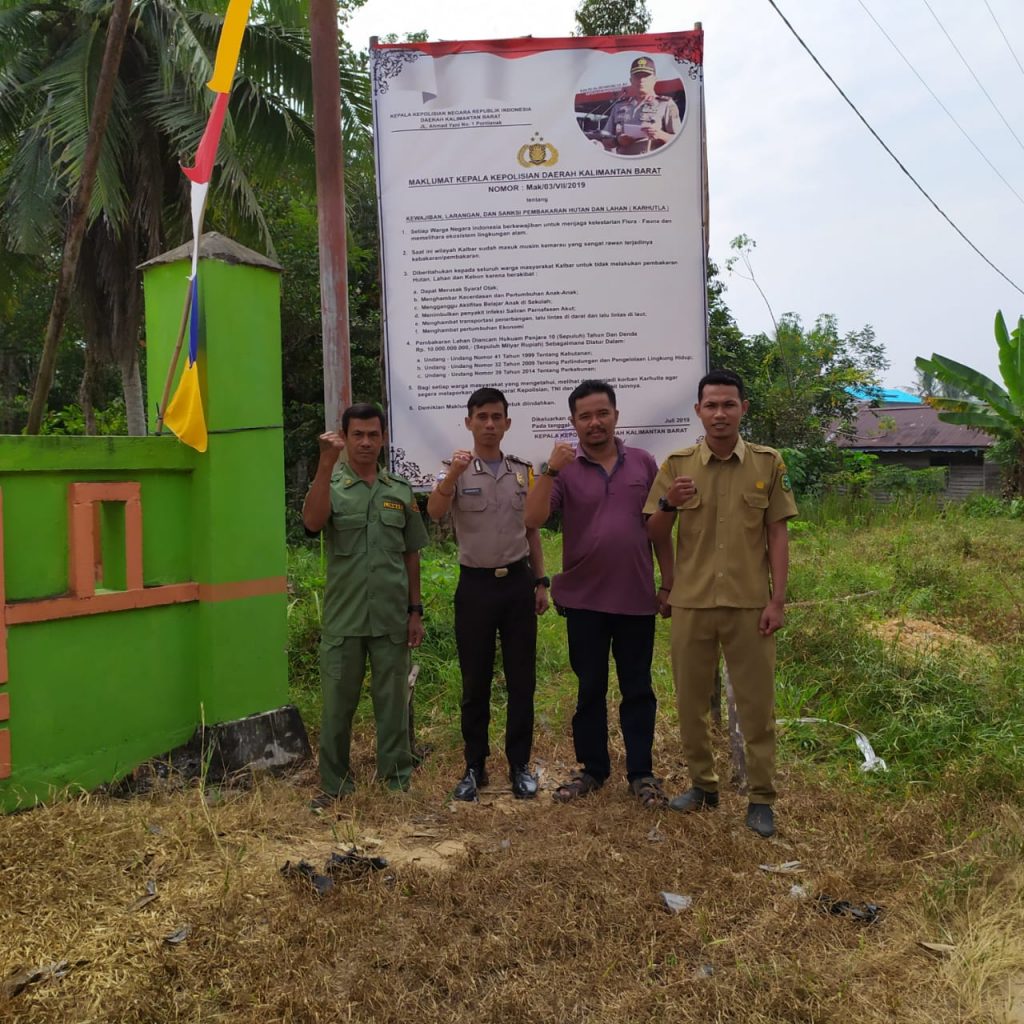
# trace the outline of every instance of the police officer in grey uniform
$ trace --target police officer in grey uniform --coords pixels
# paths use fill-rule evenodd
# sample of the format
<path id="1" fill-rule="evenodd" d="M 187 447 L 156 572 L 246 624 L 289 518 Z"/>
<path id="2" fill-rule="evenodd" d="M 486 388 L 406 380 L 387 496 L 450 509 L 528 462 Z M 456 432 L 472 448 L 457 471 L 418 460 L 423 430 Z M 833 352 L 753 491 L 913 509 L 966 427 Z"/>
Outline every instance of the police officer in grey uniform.
<path id="1" fill-rule="evenodd" d="M 511 424 L 506 397 L 495 388 L 479 388 L 469 399 L 465 426 L 473 434 L 473 451 L 458 449 L 444 466 L 428 499 L 427 512 L 435 521 L 452 512 L 459 552 L 460 575 L 455 597 L 455 631 L 463 684 L 461 719 L 467 769 L 452 793 L 456 800 L 475 801 L 479 787 L 487 784 L 488 731 L 496 636 L 500 636 L 508 699 L 505 747 L 514 797 L 534 798 L 538 781 L 529 767 L 533 735 L 537 617 L 548 609 L 548 587 L 538 529 L 527 530 L 523 519 L 530 478 L 530 463 L 501 452 L 501 441 Z"/>
<path id="2" fill-rule="evenodd" d="M 670 97 L 655 94 L 656 72 L 654 61 L 649 57 L 641 56 L 633 61 L 630 68 L 630 83 L 623 96 L 612 105 L 604 126 L 604 132 L 615 139 L 614 151 L 621 155 L 635 156 L 644 155 L 663 146 L 680 131 L 681 119 L 677 104 Z"/>

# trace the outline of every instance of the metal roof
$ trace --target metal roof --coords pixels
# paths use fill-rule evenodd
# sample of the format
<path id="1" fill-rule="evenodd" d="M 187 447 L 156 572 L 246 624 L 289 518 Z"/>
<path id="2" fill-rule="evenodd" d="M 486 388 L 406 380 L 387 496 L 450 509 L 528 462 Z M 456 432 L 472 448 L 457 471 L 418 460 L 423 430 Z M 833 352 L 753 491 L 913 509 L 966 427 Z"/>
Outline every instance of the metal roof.
<path id="1" fill-rule="evenodd" d="M 885 406 L 877 409 L 862 404 L 855 420 L 855 437 L 837 437 L 836 442 L 841 447 L 870 451 L 946 451 L 987 449 L 993 445 L 995 439 L 977 429 L 939 421 L 937 409 L 921 404 L 910 406 Z"/>
<path id="2" fill-rule="evenodd" d="M 283 269 L 277 262 L 244 246 L 217 232 L 204 232 L 200 237 L 199 250 L 199 259 L 211 259 L 230 264 L 239 264 L 260 267 L 279 272 Z M 138 269 L 142 270 L 159 265 L 188 260 L 192 259 L 193 243 L 190 241 L 168 252 L 162 254 L 140 265 Z"/>

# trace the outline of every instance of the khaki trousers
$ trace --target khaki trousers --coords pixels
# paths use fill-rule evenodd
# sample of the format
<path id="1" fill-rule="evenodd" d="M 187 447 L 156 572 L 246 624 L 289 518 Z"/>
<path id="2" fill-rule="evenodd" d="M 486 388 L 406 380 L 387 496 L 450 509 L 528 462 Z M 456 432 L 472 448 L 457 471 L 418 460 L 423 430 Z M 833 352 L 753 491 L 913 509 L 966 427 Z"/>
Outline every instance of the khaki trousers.
<path id="1" fill-rule="evenodd" d="M 773 804 L 775 797 L 775 716 L 774 683 L 776 652 L 775 637 L 764 637 L 757 631 L 762 609 L 730 608 L 693 609 L 672 607 L 671 651 L 682 745 L 693 785 L 709 792 L 717 792 L 719 779 L 715 771 L 710 731 L 710 703 L 720 648 L 723 652 L 733 685 L 740 728 L 744 737 L 750 803 Z"/>

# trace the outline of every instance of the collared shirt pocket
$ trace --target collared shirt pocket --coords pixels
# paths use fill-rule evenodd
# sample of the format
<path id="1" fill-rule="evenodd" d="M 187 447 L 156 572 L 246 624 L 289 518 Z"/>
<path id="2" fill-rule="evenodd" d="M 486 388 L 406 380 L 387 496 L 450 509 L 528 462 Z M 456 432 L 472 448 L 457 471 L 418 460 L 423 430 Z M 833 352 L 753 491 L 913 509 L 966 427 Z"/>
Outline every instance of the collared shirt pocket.
<path id="1" fill-rule="evenodd" d="M 386 508 L 381 509 L 379 515 L 382 528 L 380 532 L 382 546 L 390 550 L 404 550 L 404 529 L 406 521 L 406 514 L 404 510 Z"/>
<path id="2" fill-rule="evenodd" d="M 744 504 L 742 509 L 744 526 L 751 529 L 759 529 L 764 527 L 765 513 L 769 504 L 769 498 L 766 493 L 758 492 L 743 492 L 743 498 Z"/>
<path id="3" fill-rule="evenodd" d="M 513 508 L 517 510 L 524 510 L 527 496 L 527 491 L 524 487 L 522 490 L 518 489 L 511 495 L 511 503 Z"/>
<path id="4" fill-rule="evenodd" d="M 487 496 L 481 487 L 468 487 L 458 492 L 457 502 L 458 512 L 481 512 L 486 510 L 488 502 Z"/>
<path id="5" fill-rule="evenodd" d="M 351 556 L 365 551 L 367 522 L 365 514 L 360 513 L 336 515 L 332 516 L 333 537 L 334 541 L 333 546 L 335 554 L 342 556 Z"/>
<path id="6" fill-rule="evenodd" d="M 684 533 L 699 531 L 703 520 L 702 509 L 702 499 L 699 492 L 678 507 L 679 511 L 677 515 L 679 526 L 679 531 Z"/>

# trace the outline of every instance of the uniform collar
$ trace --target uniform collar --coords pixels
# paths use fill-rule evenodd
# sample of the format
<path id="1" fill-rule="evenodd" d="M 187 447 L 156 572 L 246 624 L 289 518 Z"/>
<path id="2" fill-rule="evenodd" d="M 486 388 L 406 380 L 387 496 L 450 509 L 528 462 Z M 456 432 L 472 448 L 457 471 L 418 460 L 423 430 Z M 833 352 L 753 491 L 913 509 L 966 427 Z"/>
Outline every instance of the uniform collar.
<path id="1" fill-rule="evenodd" d="M 741 464 L 745 461 L 746 445 L 742 437 L 738 437 L 733 451 L 727 459 L 718 461 L 729 461 L 734 455 Z M 712 458 L 717 458 L 707 444 L 706 439 L 702 438 L 699 449 L 701 464 L 706 466 Z"/>
<path id="2" fill-rule="evenodd" d="M 358 483 L 361 483 L 369 487 L 374 486 L 367 483 L 357 474 L 352 469 L 349 463 L 345 462 L 339 466 L 339 470 L 342 486 L 348 488 Z M 387 484 L 391 482 L 386 470 L 378 467 L 377 476 L 377 482 Z"/>
<path id="3" fill-rule="evenodd" d="M 472 468 L 475 473 L 484 473 L 491 475 L 490 470 L 485 459 L 474 451 L 472 461 Z M 507 473 L 512 471 L 508 461 L 508 456 L 503 453 L 499 453 L 499 457 L 500 463 L 497 472 L 493 475 L 497 478 Z"/>

